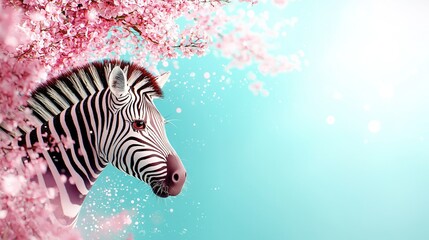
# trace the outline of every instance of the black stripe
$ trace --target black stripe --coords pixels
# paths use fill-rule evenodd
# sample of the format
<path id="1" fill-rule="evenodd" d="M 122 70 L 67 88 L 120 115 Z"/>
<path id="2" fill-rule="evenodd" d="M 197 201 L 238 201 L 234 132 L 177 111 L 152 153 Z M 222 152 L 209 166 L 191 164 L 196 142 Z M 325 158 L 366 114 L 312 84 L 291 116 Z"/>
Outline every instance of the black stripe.
<path id="1" fill-rule="evenodd" d="M 95 68 L 97 72 L 101 82 L 102 82 L 104 88 L 108 88 L 108 85 L 107 80 L 105 76 L 104 69 L 101 67 L 95 67 Z"/>
<path id="2" fill-rule="evenodd" d="M 140 164 L 136 164 L 134 168 L 134 170 L 138 172 L 139 174 L 142 173 L 148 172 L 147 169 L 151 167 L 160 166 L 158 165 L 163 165 L 162 167 L 152 171 L 158 171 L 158 172 L 166 168 L 167 166 L 166 161 L 159 161 L 157 162 L 151 163 L 147 163 L 143 166 L 139 168 L 138 165 Z M 138 159 L 138 162 L 143 161 L 149 158 L 154 157 L 152 156 L 148 157 Z"/>
<path id="3" fill-rule="evenodd" d="M 61 96 L 62 96 L 63 100 L 64 98 L 68 104 L 68 106 L 70 106 L 74 104 L 72 100 L 67 97 L 67 94 L 66 96 L 62 90 L 61 92 L 61 89 L 56 85 L 51 85 L 50 87 Z M 71 82 L 69 81 L 63 81 L 66 82 Z"/>
<path id="4" fill-rule="evenodd" d="M 86 178 L 86 174 L 80 169 L 74 160 L 71 153 L 71 149 L 66 149 L 66 154 L 68 159 L 62 159 L 64 161 L 69 161 L 72 167 L 76 172 L 76 173 L 84 179 Z M 58 137 L 65 136 L 63 137 L 67 136 L 62 126 L 61 125 L 60 118 L 54 118 L 53 121 L 54 128 L 58 135 Z M 70 118 L 70 108 L 66 110 L 66 118 Z M 86 187 L 88 188 L 92 187 L 91 186 L 90 182 L 85 181 Z M 61 159 L 61 154 L 59 154 L 59 158 L 57 159 Z"/>
<path id="5" fill-rule="evenodd" d="M 79 161 L 83 167 L 84 171 L 83 175 L 80 174 L 84 181 L 89 183 L 89 185 L 87 185 L 87 188 L 90 188 L 91 186 L 89 181 L 94 182 L 96 179 L 91 176 L 90 172 L 89 167 L 92 169 L 96 169 L 95 161 L 90 161 L 90 166 L 86 165 L 84 157 L 78 154 L 79 150 L 79 149 L 84 146 L 80 146 L 79 142 L 79 138 L 78 131 L 82 134 L 87 132 L 86 131 L 84 125 L 80 125 L 79 129 L 76 128 L 73 121 L 72 120 L 72 114 L 76 114 L 77 112 L 78 111 L 73 112 L 71 111 L 77 109 L 75 106 L 74 108 L 70 108 L 65 111 L 65 115 L 64 116 L 66 120 L 66 121 L 65 120 L 66 126 L 70 133 L 70 138 L 74 140 L 73 149 L 77 159 L 74 159 L 71 153 L 71 149 L 67 150 L 68 156 L 71 162 L 75 164 L 75 161 Z M 77 119 L 81 118 L 81 116 L 76 115 Z M 77 165 L 77 163 L 74 168 L 78 171 Z M 67 119 L 68 119 L 70 120 L 68 122 Z M 88 145 L 89 147 L 89 142 Z"/>
<path id="6" fill-rule="evenodd" d="M 87 131 L 87 130 L 84 119 L 85 117 L 84 113 L 82 113 L 80 109 L 84 102 L 80 102 L 76 107 L 74 111 L 79 128 L 83 146 L 78 146 L 82 149 L 84 149 L 87 154 L 89 159 L 90 166 L 94 171 L 94 172 L 98 173 L 100 172 L 97 168 L 95 162 L 98 158 L 96 153 L 92 149 L 95 145 L 95 141 L 90 141 L 94 139 L 88 139 L 87 136 L 91 134 Z M 79 137 L 75 136 L 77 137 L 73 137 L 74 141 L 77 142 Z M 85 165 L 85 161 L 83 155 L 81 162 Z M 90 123 L 88 123 L 88 127 L 92 127 Z M 79 154 L 78 150 L 75 150 L 77 154 Z M 95 181 L 95 179 L 91 178 L 91 181 Z M 75 134 L 78 134 L 76 130 Z"/>
<path id="7" fill-rule="evenodd" d="M 164 180 L 165 178 L 165 176 L 160 176 L 163 174 L 161 173 L 165 173 L 166 175 L 167 170 L 167 166 L 164 167 L 156 170 L 151 171 L 147 171 L 143 174 L 142 179 L 147 179 L 146 182 L 150 184 L 154 179 L 159 180 Z M 165 170 L 166 171 L 162 172 L 161 171 L 161 170 Z"/>
<path id="8" fill-rule="evenodd" d="M 39 92 L 38 95 L 40 95 L 47 99 L 51 102 L 61 111 L 66 110 L 58 103 L 60 102 L 49 96 L 49 95 L 46 90 L 46 92 Z M 46 104 L 42 103 L 42 107 L 43 106 Z M 53 116 L 56 116 L 54 115 L 50 114 Z M 35 98 L 34 100 L 36 100 Z"/>
<path id="9" fill-rule="evenodd" d="M 37 98 L 33 98 L 33 100 L 39 104 L 42 109 L 40 110 L 44 110 L 49 113 L 50 116 L 53 117 L 57 115 L 57 114 L 51 111 L 47 108 L 45 103 L 44 103 L 38 99 Z M 42 118 L 42 120 L 40 121 L 45 122 L 46 120 Z"/>
<path id="10" fill-rule="evenodd" d="M 65 163 L 68 159 L 64 160 L 59 150 L 57 151 L 58 147 L 56 144 L 52 144 L 50 140 L 52 136 L 49 126 L 45 123 L 42 127 L 41 131 L 42 135 L 43 142 L 48 143 L 48 146 L 53 148 L 52 151 L 47 151 L 47 152 L 52 160 L 52 162 L 59 173 L 66 176 L 67 180 L 64 184 L 59 178 L 57 181 L 60 180 L 60 184 L 63 184 L 66 188 L 68 197 L 72 203 L 76 204 L 81 205 L 84 199 L 79 197 L 79 191 L 77 188 L 76 184 L 71 184 L 69 180 L 71 178 L 71 174 L 67 167 Z M 51 168 L 47 168 L 47 172 L 43 176 L 45 183 L 47 187 L 53 187 L 58 190 L 58 188 L 53 177 Z M 58 129 L 56 129 L 56 130 L 58 134 Z M 31 133 L 36 132 L 35 130 Z"/>
<path id="11" fill-rule="evenodd" d="M 84 112 L 82 116 L 85 116 L 85 120 L 86 119 L 88 124 L 90 128 L 92 128 L 92 122 L 90 120 L 90 115 L 89 108 L 85 106 L 88 106 L 88 103 L 90 98 L 87 98 L 82 101 L 82 105 L 84 106 L 83 111 L 84 109 Z M 90 134 L 90 140 L 93 144 L 94 143 L 96 142 L 95 138 L 95 134 L 94 129 L 91 129 L 89 130 L 93 132 L 94 133 Z"/>

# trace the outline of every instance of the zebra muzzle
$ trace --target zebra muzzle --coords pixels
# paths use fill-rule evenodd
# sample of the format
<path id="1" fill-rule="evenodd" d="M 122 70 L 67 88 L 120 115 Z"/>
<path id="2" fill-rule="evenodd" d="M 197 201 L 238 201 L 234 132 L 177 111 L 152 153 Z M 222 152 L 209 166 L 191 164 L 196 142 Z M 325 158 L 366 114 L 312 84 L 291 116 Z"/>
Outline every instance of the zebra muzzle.
<path id="1" fill-rule="evenodd" d="M 171 155 L 167 156 L 167 174 L 166 178 L 165 183 L 167 187 L 169 196 L 174 196 L 178 195 L 181 191 L 186 179 L 186 171 L 181 161 L 177 155 Z"/>
<path id="2" fill-rule="evenodd" d="M 151 186 L 154 193 L 156 196 L 164 198 L 171 196 L 177 196 L 181 191 L 186 179 L 187 174 L 185 169 L 183 165 L 178 156 L 174 155 L 168 155 L 166 159 L 167 161 L 167 173 L 166 178 L 152 183 Z"/>

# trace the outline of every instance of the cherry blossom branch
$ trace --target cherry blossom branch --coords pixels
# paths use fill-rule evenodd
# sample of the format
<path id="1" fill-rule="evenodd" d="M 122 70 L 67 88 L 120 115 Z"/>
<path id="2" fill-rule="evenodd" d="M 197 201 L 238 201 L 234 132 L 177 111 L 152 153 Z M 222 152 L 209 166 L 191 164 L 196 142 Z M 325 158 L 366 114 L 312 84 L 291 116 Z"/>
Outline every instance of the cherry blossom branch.
<path id="1" fill-rule="evenodd" d="M 231 60 L 230 66 L 239 68 L 256 63 L 262 73 L 271 74 L 299 68 L 299 60 L 280 55 L 270 54 L 267 42 L 263 36 L 273 30 L 263 29 L 264 34 L 255 34 L 252 29 L 265 23 L 264 17 L 251 19 L 240 13 L 229 13 L 223 8 L 229 4 L 231 0 L 181 0 L 125 1 L 111 0 L 103 1 L 51 0 L 0 0 L 0 65 L 2 69 L 0 73 L 0 127 L 14 133 L 19 125 L 32 128 L 30 121 L 31 112 L 16 110 L 26 104 L 30 91 L 41 82 L 64 70 L 91 60 L 109 57 L 115 57 L 127 51 L 133 60 L 155 66 L 160 60 L 203 55 L 211 46 Z M 47 195 L 39 194 L 46 192 L 33 182 L 23 181 L 35 177 L 36 171 L 43 171 L 43 161 L 37 161 L 40 148 L 55 151 L 56 144 L 62 144 L 65 148 L 73 146 L 72 140 L 62 136 L 46 146 L 19 147 L 14 140 L 10 146 L 5 145 L 11 137 L 0 135 L 0 216 L 0 229 L 10 229 L 0 235 L 1 239 L 27 239 L 33 236 L 40 238 L 49 235 L 59 239 L 75 235 L 56 226 L 49 221 L 49 212 L 46 208 Z M 28 155 L 31 160 L 21 174 L 16 169 Z M 258 83 L 251 89 L 264 94 L 262 83 Z M 186 20 L 186 28 L 178 25 L 179 20 Z M 256 0 L 238 0 L 255 5 Z M 275 0 L 275 2 L 285 4 L 286 0 Z"/>

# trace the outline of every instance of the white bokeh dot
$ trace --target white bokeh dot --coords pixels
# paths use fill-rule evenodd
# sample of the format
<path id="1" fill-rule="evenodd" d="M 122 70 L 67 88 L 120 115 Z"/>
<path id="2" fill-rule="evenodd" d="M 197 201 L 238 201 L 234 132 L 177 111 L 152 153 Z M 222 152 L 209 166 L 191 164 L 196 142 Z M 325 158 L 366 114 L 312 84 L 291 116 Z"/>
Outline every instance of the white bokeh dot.
<path id="1" fill-rule="evenodd" d="M 6 211 L 8 210 L 0 210 L 0 219 L 2 219 L 6 218 L 8 212 Z"/>
<path id="2" fill-rule="evenodd" d="M 176 112 L 179 113 L 183 112 L 182 111 L 182 110 L 179 106 L 177 109 L 176 107 Z"/>
<path id="3" fill-rule="evenodd" d="M 380 121 L 376 120 L 371 120 L 370 122 L 369 120 L 368 126 L 368 130 L 373 133 L 377 133 L 379 132 L 381 128 L 381 124 Z"/>
<path id="4" fill-rule="evenodd" d="M 331 115 L 329 115 L 326 119 L 327 124 L 331 125 L 335 123 L 335 117 Z"/>
<path id="5" fill-rule="evenodd" d="M 206 79 L 210 78 L 210 73 L 209 72 L 205 72 L 204 75 L 205 80 Z"/>

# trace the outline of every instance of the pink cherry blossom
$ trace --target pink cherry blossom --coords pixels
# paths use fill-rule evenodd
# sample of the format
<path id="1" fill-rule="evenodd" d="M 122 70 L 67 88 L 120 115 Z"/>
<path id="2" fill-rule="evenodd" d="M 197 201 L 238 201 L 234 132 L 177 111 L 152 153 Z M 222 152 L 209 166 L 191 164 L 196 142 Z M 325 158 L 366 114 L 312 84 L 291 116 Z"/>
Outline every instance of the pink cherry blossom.
<path id="1" fill-rule="evenodd" d="M 67 149 L 72 148 L 75 142 L 70 136 L 66 136 L 66 138 L 63 134 L 61 137 L 61 142 L 63 145 L 65 149 Z"/>
<path id="2" fill-rule="evenodd" d="M 261 94 L 263 96 L 268 96 L 269 94 L 268 90 L 267 90 L 263 87 L 263 83 L 259 81 L 249 84 L 249 89 L 254 95 L 258 95 Z"/>
<path id="3" fill-rule="evenodd" d="M 300 69 L 300 56 L 295 54 L 286 56 L 275 53 L 271 50 L 268 37 L 277 38 L 284 27 L 293 26 L 297 20 L 281 21 L 272 26 L 267 23 L 267 17 L 241 12 L 228 12 L 228 1 L 224 0 L 190 1 L 186 0 L 129 0 L 123 1 L 113 0 L 101 1 L 51 0 L 0 0 L 0 85 L 0 125 L 10 133 L 0 135 L 0 239 L 82 239 L 78 231 L 55 225 L 49 219 L 50 213 L 56 208 L 48 203 L 57 193 L 56 189 L 43 189 L 34 181 L 26 181 L 47 170 L 46 161 L 38 155 L 44 150 L 60 151 L 60 145 L 67 149 L 73 147 L 74 140 L 67 136 L 62 136 L 58 139 L 51 139 L 49 145 L 36 144 L 30 148 L 18 147 L 19 134 L 17 126 L 33 128 L 33 117 L 30 110 L 24 107 L 32 91 L 38 84 L 67 69 L 90 61 L 127 55 L 133 60 L 155 71 L 159 61 L 183 57 L 203 56 L 210 49 L 217 51 L 230 61 L 228 68 L 243 68 L 256 64 L 262 74 L 275 74 Z M 126 211 L 101 223 L 104 229 L 119 230 L 132 223 L 130 216 Z M 249 85 L 249 89 L 256 95 L 269 95 L 262 82 L 255 82 Z M 257 4 L 257 0 L 239 0 L 247 7 Z M 286 6 L 287 0 L 272 0 L 278 6 Z M 74 185 L 73 178 L 61 179 Z M 24 167 L 22 160 L 27 159 Z"/>
<path id="4" fill-rule="evenodd" d="M 126 226 L 131 224 L 132 222 L 130 214 L 126 211 L 122 211 L 122 212 L 118 214 L 111 217 L 109 217 L 105 219 L 100 223 L 100 227 L 104 233 L 106 233 L 113 232 L 113 233 L 117 232 L 121 230 Z"/>
<path id="5" fill-rule="evenodd" d="M 289 0 L 273 0 L 274 4 L 275 4 L 280 7 L 284 7 L 288 4 Z"/>

